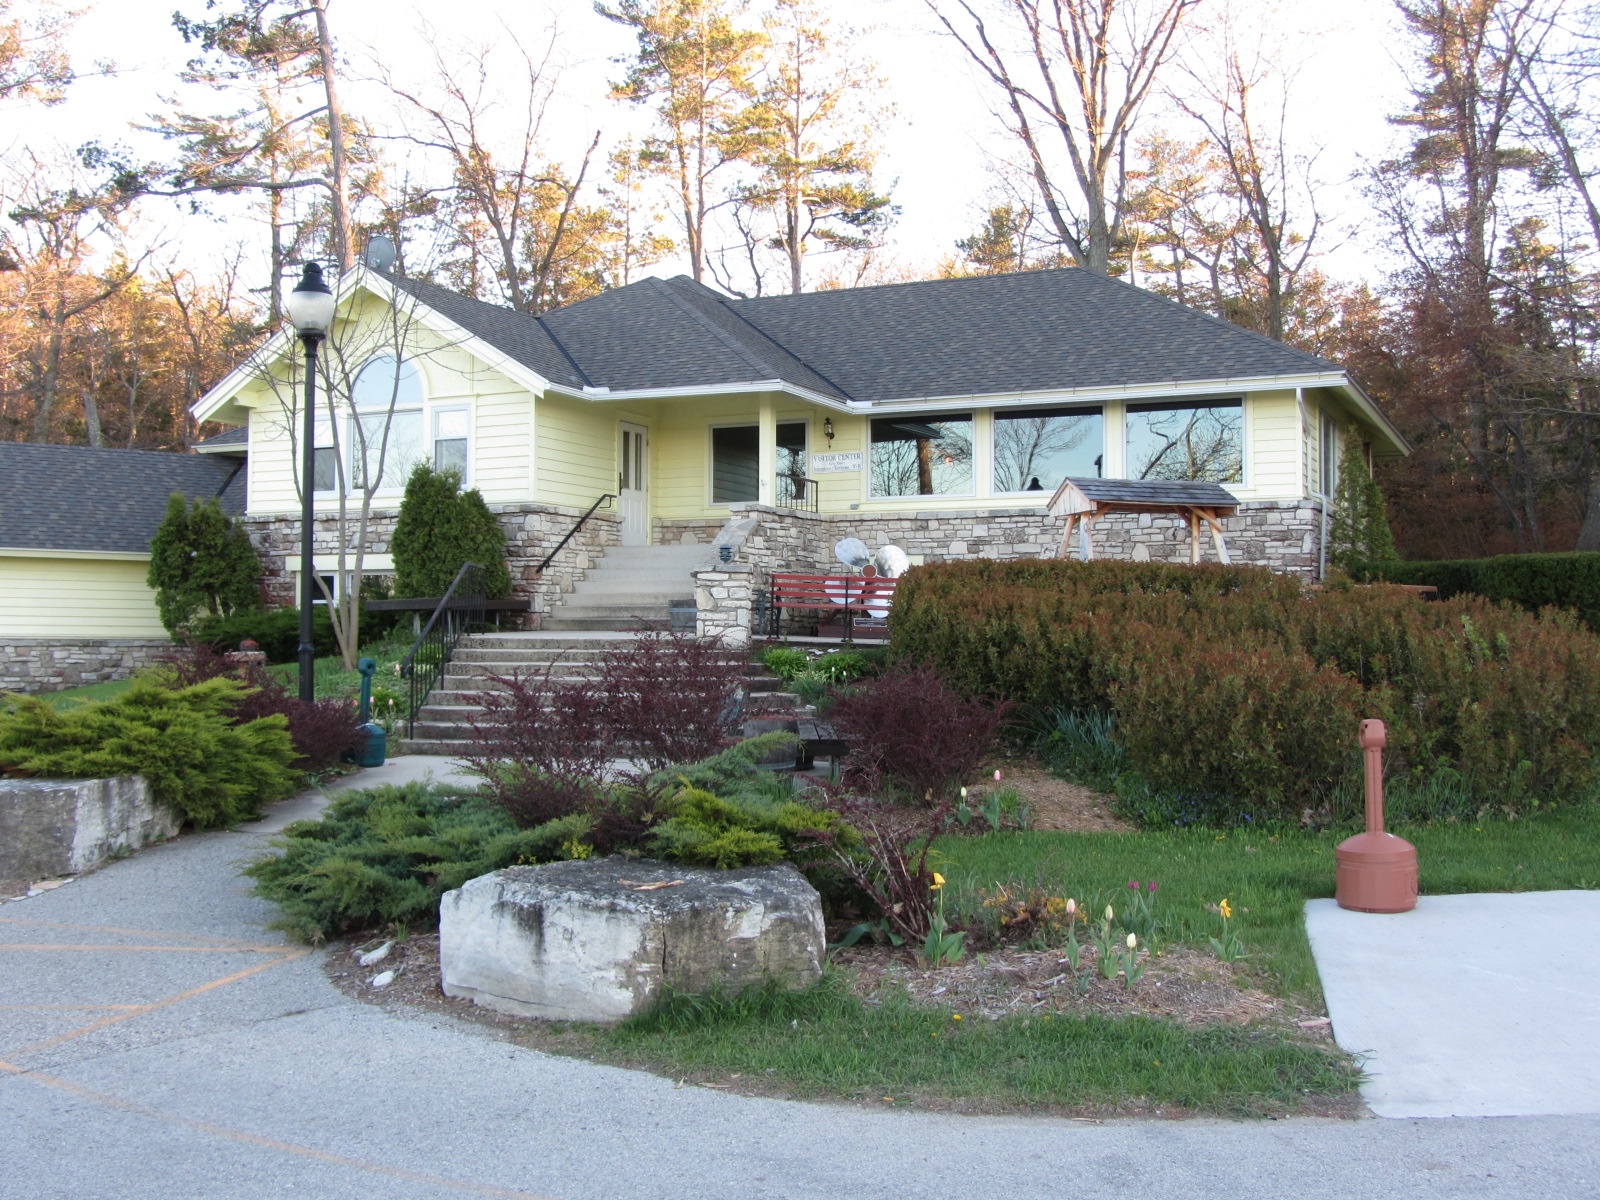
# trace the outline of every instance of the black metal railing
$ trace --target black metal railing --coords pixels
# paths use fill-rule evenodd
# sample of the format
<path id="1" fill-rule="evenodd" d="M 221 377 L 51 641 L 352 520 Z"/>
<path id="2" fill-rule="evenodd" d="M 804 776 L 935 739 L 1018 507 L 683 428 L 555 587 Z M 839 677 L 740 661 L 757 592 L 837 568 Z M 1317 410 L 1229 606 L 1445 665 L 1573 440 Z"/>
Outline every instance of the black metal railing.
<path id="1" fill-rule="evenodd" d="M 486 571 L 480 564 L 467 563 L 462 566 L 399 667 L 400 674 L 409 681 L 407 737 L 414 736 L 417 712 L 430 692 L 442 679 L 445 668 L 462 637 L 475 626 L 481 628 L 486 625 Z"/>
<path id="2" fill-rule="evenodd" d="M 606 502 L 617 498 L 616 494 L 606 493 L 600 496 L 580 518 L 537 567 L 536 572 L 542 574 L 560 552 L 578 532 L 589 518 Z"/>
<path id="3" fill-rule="evenodd" d="M 814 512 L 819 512 L 819 489 L 817 481 L 811 478 L 792 474 L 780 474 L 777 478 L 778 505 Z"/>

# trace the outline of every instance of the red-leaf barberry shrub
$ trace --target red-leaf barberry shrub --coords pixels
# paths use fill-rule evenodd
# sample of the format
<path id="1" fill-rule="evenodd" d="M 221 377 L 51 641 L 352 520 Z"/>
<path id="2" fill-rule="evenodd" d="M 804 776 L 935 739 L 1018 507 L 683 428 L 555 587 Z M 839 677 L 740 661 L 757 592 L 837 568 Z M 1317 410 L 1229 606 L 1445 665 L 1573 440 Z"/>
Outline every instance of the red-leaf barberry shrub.
<path id="1" fill-rule="evenodd" d="M 949 800 L 993 749 L 1010 704 L 992 704 L 960 695 L 935 668 L 925 664 L 900 664 L 842 694 L 829 711 L 829 719 L 851 748 L 844 762 L 847 783 L 871 794 L 886 785 L 913 802 Z"/>
<path id="2" fill-rule="evenodd" d="M 161 663 L 162 673 L 178 687 L 186 687 L 218 677 L 237 678 L 250 689 L 234 708 L 235 718 L 241 723 L 272 714 L 284 715 L 297 756 L 292 765 L 297 769 L 314 774 L 333 768 L 346 755 L 355 751 L 361 738 L 357 702 L 347 697 L 324 697 L 308 704 L 290 693 L 277 676 L 263 665 L 237 666 L 206 642 L 191 639 L 167 652 Z"/>
<path id="3" fill-rule="evenodd" d="M 891 797 L 869 795 L 842 788 L 826 789 L 821 805 L 841 817 L 843 825 L 811 831 L 811 841 L 832 853 L 840 873 L 875 905 L 890 930 L 909 941 L 920 942 L 928 936 L 935 909 L 936 894 L 929 859 L 934 838 L 946 828 L 953 807 L 948 801 L 931 806 L 909 806 L 895 803 Z"/>
<path id="4" fill-rule="evenodd" d="M 707 758 L 729 744 L 749 663 L 745 653 L 689 634 L 648 632 L 608 648 L 601 657 L 598 685 L 601 709 L 614 741 L 632 759 L 654 770 Z"/>

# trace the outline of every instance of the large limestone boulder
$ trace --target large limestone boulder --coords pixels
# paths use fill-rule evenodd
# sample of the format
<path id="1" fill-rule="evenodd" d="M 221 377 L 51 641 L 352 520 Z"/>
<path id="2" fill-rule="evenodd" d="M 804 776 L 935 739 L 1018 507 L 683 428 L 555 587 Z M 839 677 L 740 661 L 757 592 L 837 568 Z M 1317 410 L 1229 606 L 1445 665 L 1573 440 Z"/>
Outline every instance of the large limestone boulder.
<path id="1" fill-rule="evenodd" d="M 679 991 L 735 990 L 771 981 L 799 989 L 820 979 L 826 949 L 819 893 L 790 864 L 723 871 L 611 857 L 507 869 L 476 878 L 441 899 L 440 948 L 443 991 L 503 1012 L 540 1018 L 608 1022 L 642 1011 L 668 986 Z"/>

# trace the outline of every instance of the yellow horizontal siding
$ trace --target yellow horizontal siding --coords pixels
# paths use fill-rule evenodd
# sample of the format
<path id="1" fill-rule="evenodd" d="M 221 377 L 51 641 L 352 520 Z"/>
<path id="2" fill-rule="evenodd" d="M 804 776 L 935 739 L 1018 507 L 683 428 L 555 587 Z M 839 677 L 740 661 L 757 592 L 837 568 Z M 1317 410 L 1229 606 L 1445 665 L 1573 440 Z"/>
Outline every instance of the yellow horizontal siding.
<path id="1" fill-rule="evenodd" d="M 547 394 L 535 403 L 535 430 L 537 501 L 586 509 L 602 494 L 616 491 L 617 428 L 618 412 L 612 407 Z"/>
<path id="2" fill-rule="evenodd" d="M 1295 393 L 1291 391 L 1252 394 L 1246 401 L 1248 424 L 1246 451 L 1248 458 L 1244 486 L 1233 489 L 1242 499 L 1300 499 L 1301 423 Z"/>
<path id="3" fill-rule="evenodd" d="M 33 558 L 0 556 L 0 637 L 138 638 L 167 636 L 157 614 L 153 593 L 144 582 L 149 568 L 145 561 Z"/>

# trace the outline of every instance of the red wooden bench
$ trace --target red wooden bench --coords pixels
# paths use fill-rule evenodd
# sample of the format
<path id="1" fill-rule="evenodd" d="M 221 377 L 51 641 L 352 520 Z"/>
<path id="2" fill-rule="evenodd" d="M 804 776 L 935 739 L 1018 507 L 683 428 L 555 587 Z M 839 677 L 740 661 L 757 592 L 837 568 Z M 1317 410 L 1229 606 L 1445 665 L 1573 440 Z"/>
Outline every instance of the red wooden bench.
<path id="1" fill-rule="evenodd" d="M 887 616 L 897 580 L 891 578 L 854 575 L 826 575 L 774 572 L 769 576 L 769 610 L 771 614 L 771 633 L 777 634 L 782 609 L 797 609 L 844 614 L 848 624 L 858 615 L 868 618 L 882 618 Z"/>

